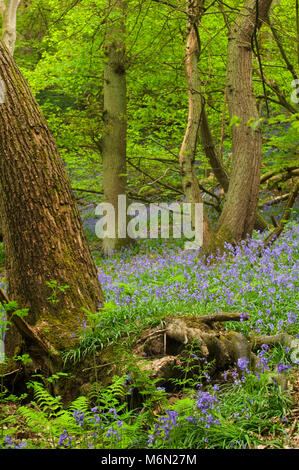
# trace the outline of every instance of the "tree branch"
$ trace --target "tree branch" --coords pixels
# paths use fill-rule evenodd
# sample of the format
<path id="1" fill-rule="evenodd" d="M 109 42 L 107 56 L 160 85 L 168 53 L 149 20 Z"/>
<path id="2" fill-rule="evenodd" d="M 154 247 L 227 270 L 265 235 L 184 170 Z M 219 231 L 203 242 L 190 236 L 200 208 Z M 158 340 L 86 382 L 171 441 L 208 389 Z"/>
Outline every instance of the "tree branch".
<path id="1" fill-rule="evenodd" d="M 292 192 L 291 192 L 287 203 L 283 214 L 280 220 L 278 225 L 266 239 L 265 239 L 264 243 L 264 247 L 266 247 L 271 246 L 274 242 L 280 235 L 282 233 L 285 226 L 291 215 L 291 210 L 296 200 L 299 190 L 299 180 L 295 185 L 295 186 Z"/>
<path id="2" fill-rule="evenodd" d="M 292 75 L 295 80 L 299 79 L 298 78 L 298 77 L 293 66 L 289 60 L 287 56 L 277 31 L 274 27 L 269 17 L 268 16 L 267 21 L 267 22 L 270 28 L 275 41 L 277 45 L 281 55 L 285 63 L 287 68 Z"/>

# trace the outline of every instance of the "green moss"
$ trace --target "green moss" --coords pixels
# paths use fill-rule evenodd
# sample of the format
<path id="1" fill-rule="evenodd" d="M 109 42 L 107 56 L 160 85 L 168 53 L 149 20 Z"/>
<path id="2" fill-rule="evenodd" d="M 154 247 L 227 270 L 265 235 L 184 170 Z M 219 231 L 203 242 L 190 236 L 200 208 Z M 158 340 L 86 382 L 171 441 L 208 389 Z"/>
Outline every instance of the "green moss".
<path id="1" fill-rule="evenodd" d="M 208 256 L 217 252 L 218 251 L 223 252 L 224 250 L 224 243 L 232 243 L 233 241 L 232 233 L 226 226 L 220 228 L 218 232 L 212 236 L 212 238 L 208 244 L 204 244 L 200 253 L 201 256 Z"/>
<path id="2" fill-rule="evenodd" d="M 0 268 L 6 267 L 5 266 L 5 262 L 6 258 L 5 253 L 4 244 L 2 243 L 0 243 Z"/>

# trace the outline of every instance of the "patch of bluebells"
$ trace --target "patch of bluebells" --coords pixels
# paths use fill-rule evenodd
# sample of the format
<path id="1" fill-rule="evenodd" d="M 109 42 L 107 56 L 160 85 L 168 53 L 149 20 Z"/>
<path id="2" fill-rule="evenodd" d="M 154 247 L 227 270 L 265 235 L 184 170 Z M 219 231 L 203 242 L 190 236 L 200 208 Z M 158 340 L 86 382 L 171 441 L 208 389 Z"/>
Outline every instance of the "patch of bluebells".
<path id="1" fill-rule="evenodd" d="M 72 446 L 72 441 L 73 439 L 65 429 L 62 434 L 59 437 L 58 443 L 58 447 L 71 448 Z"/>
<path id="2" fill-rule="evenodd" d="M 215 424 L 220 425 L 220 420 L 215 418 L 214 414 L 212 410 L 219 410 L 218 405 L 218 398 L 214 395 L 207 391 L 203 391 L 199 390 L 195 396 L 196 402 L 196 407 L 199 412 L 201 416 L 198 417 L 198 422 L 203 422 L 207 430 L 211 425 Z"/>
<path id="3" fill-rule="evenodd" d="M 108 438 L 112 439 L 115 443 L 119 441 L 121 441 L 121 436 L 120 431 L 123 426 L 123 421 L 119 420 L 118 420 L 116 424 L 116 426 L 110 426 L 107 432 L 107 438 Z"/>
<path id="4" fill-rule="evenodd" d="M 5 445 L 1 446 L 0 447 L 0 448 L 7 449 L 22 449 L 27 447 L 27 443 L 24 441 L 23 441 L 19 443 L 14 442 L 11 436 L 5 436 L 4 439 Z"/>
<path id="5" fill-rule="evenodd" d="M 170 432 L 181 424 L 178 419 L 178 412 L 176 411 L 166 410 L 166 416 L 158 417 L 158 421 L 155 425 L 153 433 L 149 435 L 148 445 L 152 445 L 156 439 L 167 441 L 171 440 Z"/>
<path id="6" fill-rule="evenodd" d="M 207 444 L 208 440 L 206 434 L 212 425 L 220 425 L 221 423 L 219 417 L 220 413 L 218 399 L 214 393 L 218 391 L 218 387 L 217 385 L 213 387 L 213 393 L 210 391 L 201 391 L 201 385 L 198 385 L 198 390 L 194 396 L 195 404 L 192 416 L 179 416 L 178 412 L 174 410 L 166 410 L 166 416 L 160 416 L 155 424 L 153 431 L 148 437 L 147 445 L 151 447 L 158 443 L 160 441 L 168 443 L 173 440 L 173 432 L 175 429 L 182 428 L 188 423 L 197 426 L 204 427 L 204 439 Z"/>
<path id="7" fill-rule="evenodd" d="M 277 369 L 278 373 L 286 373 L 287 370 L 292 369 L 292 366 L 288 365 L 285 365 L 281 363 L 280 362 L 277 366 Z"/>
<path id="8" fill-rule="evenodd" d="M 100 441 L 108 439 L 114 444 L 115 444 L 121 440 L 121 430 L 124 424 L 118 415 L 116 408 L 111 408 L 105 412 L 97 407 L 93 407 L 89 412 L 85 412 L 79 409 L 74 411 L 72 415 L 77 425 L 81 427 L 86 440 L 87 437 L 92 438 L 93 443 L 87 443 L 88 448 L 96 447 L 98 438 Z M 63 448 L 71 448 L 74 437 L 70 436 L 67 430 L 64 430 L 60 435 L 58 439 L 58 447 Z M 103 423 L 104 420 L 105 426 Z"/>
<path id="9" fill-rule="evenodd" d="M 84 423 L 85 413 L 80 410 L 76 410 L 75 412 L 74 410 L 73 416 L 75 419 L 77 425 L 82 426 L 83 426 Z"/>
<path id="10" fill-rule="evenodd" d="M 292 223 L 273 246 L 262 249 L 264 235 L 257 234 L 253 238 L 236 246 L 226 245 L 227 251 L 209 258 L 205 264 L 201 261 L 196 250 L 184 250 L 166 243 L 158 248 L 153 247 L 149 241 L 143 241 L 144 252 L 136 255 L 132 249 L 123 250 L 121 256 L 109 257 L 100 260 L 99 278 L 107 297 L 107 302 L 112 301 L 115 306 L 113 313 L 114 324 L 123 325 L 123 314 L 130 320 L 139 320 L 174 311 L 182 304 L 187 311 L 194 313 L 213 312 L 228 308 L 232 311 L 242 312 L 242 322 L 229 324 L 230 328 L 239 329 L 246 334 L 273 334 L 285 331 L 294 332 L 298 323 L 296 310 L 298 302 L 298 238 L 299 225 Z M 251 318 L 244 322 L 246 314 Z"/>
<path id="11" fill-rule="evenodd" d="M 237 362 L 239 369 L 240 369 L 245 372 L 249 372 L 248 365 L 249 367 L 249 360 L 247 358 L 243 357 L 239 358 Z"/>

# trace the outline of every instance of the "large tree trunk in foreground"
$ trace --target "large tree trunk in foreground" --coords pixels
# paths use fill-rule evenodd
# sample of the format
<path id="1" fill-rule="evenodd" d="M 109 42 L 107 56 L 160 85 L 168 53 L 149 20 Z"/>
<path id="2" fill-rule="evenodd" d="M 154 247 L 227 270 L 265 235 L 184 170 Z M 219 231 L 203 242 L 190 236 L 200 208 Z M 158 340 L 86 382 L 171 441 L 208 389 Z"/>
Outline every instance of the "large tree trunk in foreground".
<path id="1" fill-rule="evenodd" d="M 203 103 L 201 95 L 201 82 L 199 74 L 198 64 L 200 55 L 200 47 L 197 27 L 199 23 L 203 10 L 204 1 L 200 0 L 193 1 L 187 0 L 187 8 L 189 17 L 188 28 L 188 34 L 186 46 L 186 55 L 185 59 L 186 65 L 186 74 L 188 86 L 188 96 L 189 106 L 188 121 L 186 130 L 182 145 L 180 150 L 179 157 L 183 189 L 187 203 L 202 203 L 202 199 L 197 179 L 194 170 L 194 165 L 200 128 L 203 109 Z M 207 215 L 204 208 L 203 219 L 203 241 L 204 245 L 210 243 L 211 235 L 211 229 Z M 192 216 L 193 225 L 194 227 L 194 221 Z"/>
<path id="2" fill-rule="evenodd" d="M 126 225 L 120 228 L 123 233 L 123 237 L 118 235 L 119 230 L 118 215 L 118 195 L 126 195 L 126 143 L 127 121 L 126 84 L 126 59 L 125 36 L 125 24 L 124 19 L 125 15 L 126 3 L 122 0 L 116 0 L 110 8 L 114 16 L 113 21 L 108 22 L 105 43 L 106 57 L 104 65 L 104 129 L 102 141 L 103 174 L 104 202 L 112 204 L 115 211 L 115 238 L 111 238 L 105 237 L 103 243 L 104 250 L 107 252 L 117 249 L 128 242 L 126 235 Z"/>
<path id="3" fill-rule="evenodd" d="M 15 44 L 16 38 L 16 29 L 17 11 L 20 4 L 20 0 L 0 0 L 0 10 L 2 21 L 2 39 L 9 51 L 12 56 L 14 55 Z M 1 213 L 0 215 L 0 240 L 3 240 L 2 226 L 1 219 Z"/>
<path id="4" fill-rule="evenodd" d="M 230 118 L 239 117 L 239 124 L 232 126 L 232 167 L 229 186 L 225 204 L 217 228 L 220 235 L 229 241 L 238 241 L 252 234 L 257 208 L 259 191 L 262 150 L 262 137 L 259 125 L 255 126 L 248 126 L 248 120 L 257 123 L 259 116 L 253 89 L 252 78 L 252 40 L 255 32 L 266 18 L 273 0 L 246 0 L 243 7 L 231 28 L 228 49 L 227 72 L 227 95 Z M 258 12 L 255 10 L 258 3 Z"/>
<path id="5" fill-rule="evenodd" d="M 6 251 L 8 298 L 17 301 L 19 306 L 29 308 L 29 314 L 26 320 L 38 337 L 44 338 L 56 350 L 64 350 L 75 345 L 78 340 L 75 335 L 81 327 L 85 316 L 82 307 L 92 310 L 96 310 L 103 297 L 97 276 L 97 272 L 84 234 L 79 214 L 60 155 L 46 122 L 29 88 L 5 46 L 0 41 L 0 76 L 6 87 L 5 103 L 0 105 L 0 207 L 3 225 L 4 242 Z M 7 353 L 12 353 L 15 346 L 14 333 L 7 336 Z M 57 281 L 57 287 L 68 285 L 68 289 L 64 293 L 58 288 L 51 289 L 46 282 Z M 30 352 L 30 334 L 26 346 Z M 37 347 L 36 356 L 43 354 Z"/>

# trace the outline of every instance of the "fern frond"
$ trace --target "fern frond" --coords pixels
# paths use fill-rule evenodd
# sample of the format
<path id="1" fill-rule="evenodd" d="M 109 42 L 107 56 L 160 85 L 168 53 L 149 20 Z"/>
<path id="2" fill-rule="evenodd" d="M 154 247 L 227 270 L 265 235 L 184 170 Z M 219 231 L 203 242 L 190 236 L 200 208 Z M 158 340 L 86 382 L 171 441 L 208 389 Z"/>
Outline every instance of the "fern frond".
<path id="1" fill-rule="evenodd" d="M 55 416 L 62 411 L 61 397 L 54 397 L 47 391 L 43 385 L 37 382 L 31 382 L 30 385 L 32 386 L 34 393 L 34 397 L 42 411 L 46 413 L 50 416 Z"/>
<path id="2" fill-rule="evenodd" d="M 83 396 L 80 396 L 74 400 L 68 407 L 69 410 L 73 412 L 73 411 L 80 410 L 83 412 L 87 412 L 89 408 L 89 401 L 87 397 Z"/>
<path id="3" fill-rule="evenodd" d="M 38 432 L 47 428 L 48 424 L 48 419 L 46 415 L 41 411 L 40 411 L 30 408 L 23 406 L 22 406 L 18 408 L 18 411 L 25 420 L 29 428 L 34 432 Z"/>

